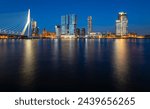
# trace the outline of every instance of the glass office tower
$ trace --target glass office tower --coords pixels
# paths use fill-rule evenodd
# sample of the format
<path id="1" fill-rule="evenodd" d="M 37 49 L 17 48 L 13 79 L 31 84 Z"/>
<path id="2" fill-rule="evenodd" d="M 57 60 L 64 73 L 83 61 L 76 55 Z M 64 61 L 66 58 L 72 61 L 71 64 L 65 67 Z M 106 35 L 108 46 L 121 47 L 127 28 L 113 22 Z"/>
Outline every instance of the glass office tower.
<path id="1" fill-rule="evenodd" d="M 71 15 L 66 15 L 61 17 L 61 30 L 63 35 L 75 35 L 77 22 L 77 16 L 74 14 L 69 14 Z"/>
<path id="2" fill-rule="evenodd" d="M 119 12 L 118 20 L 116 20 L 116 35 L 118 36 L 122 36 L 127 35 L 128 31 L 128 21 L 127 14 L 124 12 Z"/>
<path id="3" fill-rule="evenodd" d="M 87 20 L 88 20 L 88 34 L 90 37 L 90 33 L 92 32 L 92 16 L 89 16 Z"/>
<path id="4" fill-rule="evenodd" d="M 69 34 L 71 35 L 75 35 L 77 22 L 77 16 L 75 14 L 71 14 L 70 16 L 69 29 Z"/>

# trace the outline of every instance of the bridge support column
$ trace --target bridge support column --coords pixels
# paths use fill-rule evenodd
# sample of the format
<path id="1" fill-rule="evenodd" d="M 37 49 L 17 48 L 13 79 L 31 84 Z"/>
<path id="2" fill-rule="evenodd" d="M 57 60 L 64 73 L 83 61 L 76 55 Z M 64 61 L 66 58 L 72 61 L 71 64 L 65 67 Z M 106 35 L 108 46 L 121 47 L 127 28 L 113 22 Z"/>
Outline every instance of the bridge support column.
<path id="1" fill-rule="evenodd" d="M 28 29 L 27 34 L 28 38 L 32 38 L 30 36 L 30 29 L 31 21 L 30 12 L 30 8 L 28 11 L 27 21 L 23 30 L 21 34 L 21 35 L 25 35 L 26 30 Z"/>
<path id="2" fill-rule="evenodd" d="M 31 21 L 30 12 L 30 8 L 28 11 L 28 22 L 27 20 L 28 24 L 28 37 L 31 38 L 30 35 L 31 37 L 30 33 L 30 29 Z"/>

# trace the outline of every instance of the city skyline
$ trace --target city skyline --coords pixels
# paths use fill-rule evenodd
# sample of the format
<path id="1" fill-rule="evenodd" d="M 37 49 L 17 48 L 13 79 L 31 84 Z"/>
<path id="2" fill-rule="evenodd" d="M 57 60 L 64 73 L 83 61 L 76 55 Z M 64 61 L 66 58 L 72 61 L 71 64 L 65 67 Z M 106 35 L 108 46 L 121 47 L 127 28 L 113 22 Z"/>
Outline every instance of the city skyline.
<path id="1" fill-rule="evenodd" d="M 146 13 L 148 13 L 149 7 L 148 8 L 149 1 L 147 0 L 142 1 L 140 0 L 131 0 L 133 1 L 126 0 L 122 1 L 118 0 L 114 1 L 115 0 L 109 1 L 103 1 L 105 0 L 100 1 L 96 0 L 92 1 L 82 1 L 76 0 L 71 1 L 67 0 L 56 2 L 58 1 L 53 1 L 43 0 L 42 2 L 38 0 L 26 1 L 15 1 L 7 0 L 6 1 L 2 0 L 0 4 L 4 4 L 0 7 L 0 13 L 18 12 L 27 10 L 29 7 L 31 10 L 31 17 L 38 22 L 38 26 L 39 26 L 41 31 L 44 27 L 45 28 L 51 31 L 55 31 L 55 25 L 60 24 L 60 16 L 67 14 L 71 14 L 72 13 L 78 15 L 78 25 L 76 25 L 80 28 L 86 28 L 87 30 L 87 20 L 86 20 L 88 16 L 92 16 L 93 20 L 93 31 L 98 32 L 105 32 L 109 31 L 111 32 L 115 32 L 115 21 L 119 12 L 123 11 L 127 13 L 128 14 L 129 24 L 129 32 L 136 32 L 139 34 L 150 34 L 149 30 L 150 26 L 150 15 Z M 13 3 L 13 7 L 10 8 L 6 8 L 12 6 Z"/>

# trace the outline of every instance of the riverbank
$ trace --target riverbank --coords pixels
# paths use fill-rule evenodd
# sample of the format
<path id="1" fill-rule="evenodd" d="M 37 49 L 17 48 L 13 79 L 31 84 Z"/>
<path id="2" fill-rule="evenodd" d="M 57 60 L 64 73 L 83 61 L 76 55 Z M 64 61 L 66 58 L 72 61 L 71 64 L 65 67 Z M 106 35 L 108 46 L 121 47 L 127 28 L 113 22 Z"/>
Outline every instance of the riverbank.
<path id="1" fill-rule="evenodd" d="M 150 39 L 150 37 L 146 37 L 142 38 L 0 38 L 0 40 L 7 39 L 26 39 L 24 40 L 29 39 L 73 39 L 71 40 L 80 39 Z"/>

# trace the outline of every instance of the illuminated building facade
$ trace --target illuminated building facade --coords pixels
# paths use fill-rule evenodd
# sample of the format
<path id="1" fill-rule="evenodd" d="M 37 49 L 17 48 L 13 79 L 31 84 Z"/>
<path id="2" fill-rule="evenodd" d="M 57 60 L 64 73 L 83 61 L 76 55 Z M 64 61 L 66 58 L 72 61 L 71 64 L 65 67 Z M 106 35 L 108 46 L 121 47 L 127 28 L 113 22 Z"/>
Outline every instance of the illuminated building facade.
<path id="1" fill-rule="evenodd" d="M 92 16 L 89 16 L 87 20 L 88 20 L 88 34 L 90 37 L 90 33 L 92 32 Z"/>
<path id="2" fill-rule="evenodd" d="M 75 35 L 77 23 L 77 16 L 74 14 L 70 14 L 72 15 L 66 15 L 61 17 L 61 34 L 64 35 Z"/>
<path id="3" fill-rule="evenodd" d="M 77 16 L 74 14 L 72 14 L 68 17 L 70 18 L 69 21 L 69 35 L 75 35 L 77 23 Z"/>
<path id="4" fill-rule="evenodd" d="M 45 28 L 42 32 L 43 33 L 39 36 L 42 38 L 52 38 L 52 39 L 56 38 L 56 33 L 47 31 Z"/>
<path id="5" fill-rule="evenodd" d="M 56 33 L 56 37 L 59 38 L 61 37 L 61 26 L 60 25 L 56 25 L 55 28 Z"/>
<path id="6" fill-rule="evenodd" d="M 69 23 L 68 19 L 69 21 L 69 16 L 67 15 L 65 16 L 61 16 L 61 34 L 66 35 L 64 34 L 68 34 L 69 28 Z"/>
<path id="7" fill-rule="evenodd" d="M 38 36 L 39 30 L 39 28 L 37 26 L 37 22 L 36 21 L 32 21 L 32 36 Z"/>
<path id="8" fill-rule="evenodd" d="M 118 20 L 116 20 L 116 35 L 119 36 L 123 36 L 128 34 L 128 21 L 127 14 L 124 12 L 119 12 Z"/>

